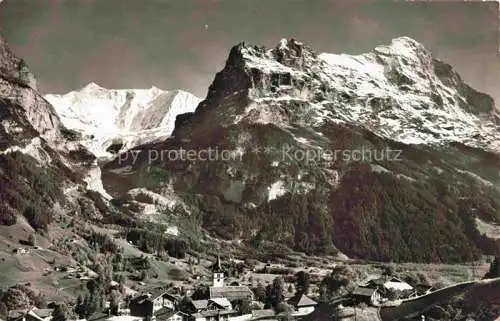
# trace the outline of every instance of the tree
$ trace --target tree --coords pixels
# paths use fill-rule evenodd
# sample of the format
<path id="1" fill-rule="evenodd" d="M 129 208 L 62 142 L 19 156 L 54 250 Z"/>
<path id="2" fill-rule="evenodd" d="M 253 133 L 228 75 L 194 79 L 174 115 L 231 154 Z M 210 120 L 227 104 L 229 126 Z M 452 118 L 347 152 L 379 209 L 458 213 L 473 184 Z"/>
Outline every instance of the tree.
<path id="1" fill-rule="evenodd" d="M 389 276 L 387 277 L 393 276 L 395 271 L 394 272 L 394 267 L 390 265 L 387 265 L 383 266 L 383 271 L 382 275 L 385 276 Z"/>
<path id="2" fill-rule="evenodd" d="M 210 293 L 208 285 L 200 284 L 196 286 L 191 297 L 194 300 L 202 300 L 207 299 L 210 297 Z"/>
<path id="3" fill-rule="evenodd" d="M 252 311 L 251 305 L 251 301 L 247 299 L 238 299 L 240 300 L 236 300 L 233 304 L 233 306 L 235 306 L 237 311 L 242 315 L 251 313 Z"/>
<path id="4" fill-rule="evenodd" d="M 7 319 L 8 311 L 8 309 L 5 303 L 0 301 L 0 318 Z M 0 297 L 1 299 L 1 295 Z"/>
<path id="5" fill-rule="evenodd" d="M 52 321 L 66 321 L 67 319 L 68 311 L 68 307 L 63 303 L 56 305 L 54 310 L 52 314 Z"/>
<path id="6" fill-rule="evenodd" d="M 256 288 L 253 289 L 253 291 L 257 300 L 257 301 L 264 302 L 266 301 L 266 288 L 262 285 L 263 284 L 259 281 Z"/>
<path id="7" fill-rule="evenodd" d="M 266 306 L 275 308 L 279 305 L 278 304 L 283 302 L 284 298 L 284 283 L 282 278 L 275 278 L 272 284 L 269 284 L 266 288 Z"/>
<path id="8" fill-rule="evenodd" d="M 28 238 L 28 244 L 32 246 L 35 246 L 36 244 L 36 238 L 35 234 L 30 234 Z"/>
<path id="9" fill-rule="evenodd" d="M 309 290 L 310 286 L 310 276 L 307 272 L 303 271 L 300 271 L 296 273 L 295 278 L 296 278 L 295 285 L 296 292 L 300 294 L 307 294 Z"/>
<path id="10" fill-rule="evenodd" d="M 290 284 L 288 288 L 288 292 L 291 293 L 295 292 L 294 291 L 294 288 L 292 284 Z"/>
<path id="11" fill-rule="evenodd" d="M 179 301 L 178 308 L 181 312 L 182 312 L 190 315 L 196 312 L 196 309 L 193 304 L 191 299 L 189 297 L 185 296 Z"/>
<path id="12" fill-rule="evenodd" d="M 290 307 L 286 304 L 284 303 L 280 303 L 276 306 L 275 310 L 277 314 L 281 314 L 278 316 L 278 320 L 281 321 L 289 321 L 294 320 L 293 316 L 292 316 Z"/>
<path id="13" fill-rule="evenodd" d="M 110 311 L 112 315 L 118 315 L 119 308 L 119 304 L 121 299 L 121 293 L 117 290 L 112 290 L 110 293 L 109 297 L 110 305 Z"/>
<path id="14" fill-rule="evenodd" d="M 80 319 L 84 319 L 86 316 L 86 310 L 84 304 L 84 297 L 80 294 L 77 298 L 77 300 L 75 306 L 74 311 L 78 316 Z"/>
<path id="15" fill-rule="evenodd" d="M 340 265 L 335 267 L 330 274 L 325 277 L 322 281 L 320 285 L 320 298 L 327 301 L 333 296 L 342 294 L 348 286 L 354 282 L 356 278 L 354 271 L 346 265 Z"/>

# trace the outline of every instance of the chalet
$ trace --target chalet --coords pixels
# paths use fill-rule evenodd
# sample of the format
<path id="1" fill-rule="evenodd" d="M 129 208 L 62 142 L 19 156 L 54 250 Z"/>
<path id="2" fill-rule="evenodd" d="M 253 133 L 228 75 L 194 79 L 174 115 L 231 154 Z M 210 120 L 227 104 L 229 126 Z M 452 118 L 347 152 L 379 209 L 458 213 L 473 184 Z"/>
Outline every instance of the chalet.
<path id="1" fill-rule="evenodd" d="M 414 290 L 412 286 L 411 286 L 407 283 L 396 278 L 392 278 L 383 284 L 385 285 L 383 285 L 385 289 L 392 291 L 398 291 L 402 292 L 407 291 L 412 291 Z"/>
<path id="2" fill-rule="evenodd" d="M 131 300 L 129 307 L 131 315 L 141 317 L 152 316 L 158 311 L 163 308 L 168 309 L 172 311 L 176 310 L 177 304 L 179 302 L 180 298 L 174 295 L 169 294 L 165 290 L 161 289 L 155 289 L 146 294 L 143 294 Z"/>
<path id="3" fill-rule="evenodd" d="M 362 303 L 361 302 L 365 303 L 369 305 L 376 306 L 380 304 L 381 300 L 381 296 L 378 289 L 371 288 L 367 287 L 357 287 L 351 292 L 351 296 L 354 301 L 358 303 Z"/>
<path id="4" fill-rule="evenodd" d="M 52 309 L 39 309 L 35 307 L 31 309 L 30 309 L 26 315 L 26 321 L 48 321 L 52 319 L 52 314 L 54 310 Z"/>
<path id="5" fill-rule="evenodd" d="M 130 314 L 130 315 L 139 317 L 148 318 L 152 317 L 155 311 L 154 310 L 154 304 L 152 299 L 146 294 L 144 294 L 132 299 L 129 304 Z"/>
<path id="6" fill-rule="evenodd" d="M 396 278 L 392 278 L 385 282 L 383 287 L 384 291 L 384 296 L 392 300 L 396 299 L 407 298 L 416 292 L 415 291 L 414 288 L 407 283 Z"/>
<path id="7" fill-rule="evenodd" d="M 221 263 L 219 255 L 216 262 L 213 266 L 212 264 L 213 278 L 213 285 L 209 289 L 211 299 L 216 298 L 225 298 L 230 301 L 239 300 L 253 300 L 253 293 L 249 287 L 245 286 L 225 286 L 224 282 L 225 278 L 224 272 Z"/>
<path id="8" fill-rule="evenodd" d="M 288 304 L 292 306 L 294 308 L 294 312 L 291 313 L 294 315 L 305 315 L 309 314 L 313 312 L 317 304 L 318 303 L 308 297 L 304 294 L 297 293 L 295 296 L 288 300 Z"/>
<path id="9" fill-rule="evenodd" d="M 415 289 L 407 283 L 397 278 L 393 277 L 391 278 L 383 278 L 373 279 L 367 282 L 364 286 L 369 287 L 367 288 L 377 289 L 382 296 L 388 298 L 395 299 L 404 297 L 408 297 L 414 293 Z"/>

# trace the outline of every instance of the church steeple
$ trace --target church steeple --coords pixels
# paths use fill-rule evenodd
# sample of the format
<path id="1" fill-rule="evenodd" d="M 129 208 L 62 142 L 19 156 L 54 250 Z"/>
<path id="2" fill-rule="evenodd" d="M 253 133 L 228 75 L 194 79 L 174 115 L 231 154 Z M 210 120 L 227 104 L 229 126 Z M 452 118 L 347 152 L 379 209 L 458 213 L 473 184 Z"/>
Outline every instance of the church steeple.
<path id="1" fill-rule="evenodd" d="M 224 272 L 222 268 L 221 259 L 220 261 L 220 256 L 218 253 L 216 262 L 212 265 L 213 277 L 213 287 L 223 287 L 224 285 Z"/>

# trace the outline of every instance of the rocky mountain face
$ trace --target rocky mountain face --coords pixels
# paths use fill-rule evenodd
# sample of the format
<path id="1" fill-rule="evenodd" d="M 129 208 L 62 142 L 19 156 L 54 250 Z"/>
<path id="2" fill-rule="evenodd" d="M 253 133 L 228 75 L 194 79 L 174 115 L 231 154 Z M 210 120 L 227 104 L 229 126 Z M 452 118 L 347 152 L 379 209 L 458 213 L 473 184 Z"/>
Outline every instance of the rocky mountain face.
<path id="1" fill-rule="evenodd" d="M 12 225 L 24 218 L 35 229 L 46 229 L 55 217 L 67 215 L 71 212 L 76 213 L 80 211 L 80 200 L 90 206 L 98 216 L 104 215 L 94 205 L 96 199 L 102 206 L 101 210 L 106 211 L 105 201 L 97 194 L 90 193 L 88 188 L 97 187 L 91 184 L 97 175 L 100 179 L 100 171 L 95 157 L 77 142 L 78 135 L 64 127 L 51 104 L 46 101 L 37 91 L 35 78 L 25 63 L 13 55 L 4 41 L 0 39 L 0 198 L 0 225 Z"/>
<path id="2" fill-rule="evenodd" d="M 127 89 L 119 90 L 103 88 L 93 82 L 79 90 L 70 92 L 64 95 L 46 95 L 45 99 L 53 105 L 65 126 L 82 134 L 81 143 L 99 158 L 111 158 L 116 154 L 130 149 L 139 145 L 165 139 L 171 134 L 174 128 L 176 115 L 194 111 L 200 100 L 192 94 L 181 90 L 171 91 L 164 91 L 154 87 L 150 89 Z"/>
<path id="3" fill-rule="evenodd" d="M 420 44 L 405 36 L 360 56 L 321 54 L 294 40 L 283 40 L 272 50 L 241 43 L 232 49 L 223 70 L 217 73 L 206 97 L 194 112 L 177 116 L 173 137 L 164 141 L 143 145 L 119 156 L 104 167 L 103 176 L 106 187 L 114 197 L 128 201 L 136 200 L 129 190 L 141 188 L 169 200 L 170 208 L 180 208 L 200 222 L 205 229 L 220 237 L 239 241 L 258 249 L 264 240 L 309 253 L 325 254 L 340 251 L 352 257 L 381 260 L 435 262 L 454 262 L 475 259 L 482 253 L 497 253 L 500 249 L 497 237 L 482 235 L 477 222 L 490 226 L 499 222 L 498 119 L 493 99 L 465 84 L 451 66 L 437 60 Z"/>

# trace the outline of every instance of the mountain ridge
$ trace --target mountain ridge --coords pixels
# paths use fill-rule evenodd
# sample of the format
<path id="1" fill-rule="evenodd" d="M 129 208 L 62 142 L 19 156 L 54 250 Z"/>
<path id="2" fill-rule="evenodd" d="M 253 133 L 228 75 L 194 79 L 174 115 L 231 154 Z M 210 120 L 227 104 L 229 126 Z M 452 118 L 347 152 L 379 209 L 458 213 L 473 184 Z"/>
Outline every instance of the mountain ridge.
<path id="1" fill-rule="evenodd" d="M 100 158 L 111 158 L 118 152 L 130 149 L 141 143 L 168 137 L 173 130 L 176 114 L 193 111 L 199 101 L 195 96 L 182 90 L 165 91 L 153 86 L 149 89 L 107 89 L 92 82 L 78 90 L 61 95 L 48 94 L 44 97 L 54 105 L 63 122 L 68 128 L 78 131 L 84 135 L 82 143 Z M 114 150 L 113 145 L 118 146 L 118 150 Z"/>
<path id="2" fill-rule="evenodd" d="M 500 249 L 496 241 L 483 238 L 474 225 L 474 217 L 482 217 L 489 222 L 498 221 L 499 205 L 495 199 L 499 192 L 496 187 L 488 187 L 467 172 L 493 183 L 498 184 L 498 136 L 493 99 L 468 87 L 449 66 L 434 59 L 422 45 L 406 36 L 365 55 L 354 56 L 336 55 L 337 63 L 294 40 L 283 40 L 271 50 L 241 43 L 231 49 L 224 68 L 217 73 L 206 97 L 194 112 L 178 116 L 173 136 L 165 141 L 138 147 L 103 168 L 104 184 L 119 197 L 138 184 L 160 194 L 165 190 L 174 190 L 207 230 L 221 237 L 255 245 L 267 239 L 307 253 L 327 253 L 338 250 L 352 257 L 379 260 L 442 262 L 470 260 L 484 250 L 492 254 Z M 150 158 L 160 152 L 183 149 L 198 151 L 215 146 L 237 156 L 230 159 L 210 161 Z M 372 152 L 390 149 L 401 151 L 402 159 L 331 159 L 326 151 L 355 151 L 364 149 Z M 313 162 L 293 158 L 298 152 L 315 151 L 320 157 Z M 163 181 L 143 180 L 150 171 L 168 178 Z M 292 157 L 283 157 L 283 149 L 292 150 Z M 367 73 L 363 69 L 365 65 L 376 71 Z"/>

